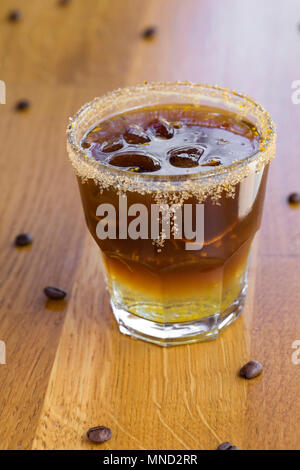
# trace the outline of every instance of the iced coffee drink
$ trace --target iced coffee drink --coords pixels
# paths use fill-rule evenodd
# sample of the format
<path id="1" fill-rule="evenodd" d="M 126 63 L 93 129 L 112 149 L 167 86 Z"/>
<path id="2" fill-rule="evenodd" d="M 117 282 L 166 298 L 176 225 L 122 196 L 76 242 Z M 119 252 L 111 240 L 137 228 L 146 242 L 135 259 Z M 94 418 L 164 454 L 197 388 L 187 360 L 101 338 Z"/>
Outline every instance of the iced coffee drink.
<path id="1" fill-rule="evenodd" d="M 68 147 L 71 160 L 76 172 L 87 225 L 99 248 L 102 256 L 113 311 L 122 332 L 161 345 L 179 344 L 216 338 L 220 330 L 231 323 L 240 313 L 244 304 L 247 287 L 247 273 L 249 256 L 253 239 L 260 225 L 269 163 L 275 155 L 275 135 L 274 126 L 268 114 L 250 98 L 224 89 L 186 83 L 171 84 L 151 84 L 113 92 L 84 106 L 72 120 L 68 130 Z"/>

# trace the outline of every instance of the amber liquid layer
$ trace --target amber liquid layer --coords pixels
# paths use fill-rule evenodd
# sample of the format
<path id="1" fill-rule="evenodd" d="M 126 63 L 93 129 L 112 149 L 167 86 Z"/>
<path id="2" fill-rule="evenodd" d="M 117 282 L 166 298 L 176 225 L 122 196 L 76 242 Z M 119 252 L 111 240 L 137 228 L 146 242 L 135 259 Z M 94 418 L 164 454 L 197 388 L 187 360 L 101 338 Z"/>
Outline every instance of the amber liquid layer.
<path id="1" fill-rule="evenodd" d="M 243 190 L 238 185 L 234 198 L 222 197 L 218 205 L 208 199 L 204 205 L 204 247 L 198 251 L 188 251 L 185 247 L 185 241 L 172 239 L 165 241 L 160 252 L 150 240 L 117 240 L 99 240 L 96 233 L 96 227 L 99 219 L 96 215 L 98 204 L 109 203 L 118 209 L 118 192 L 112 189 L 99 193 L 99 188 L 91 181 L 84 183 L 79 179 L 79 185 L 88 227 L 101 250 L 106 271 L 108 288 L 114 301 L 135 314 L 160 323 L 185 322 L 213 315 L 217 312 L 221 314 L 234 300 L 242 289 L 252 241 L 261 221 L 267 173 L 266 167 L 261 175 L 257 175 L 260 184 L 254 199 L 246 214 L 239 215 Z M 154 201 L 151 196 L 132 193 L 127 195 L 129 203 L 144 203 L 148 208 Z M 192 200 L 186 201 L 195 205 L 198 202 Z M 250 191 L 255 186 L 252 181 Z"/>

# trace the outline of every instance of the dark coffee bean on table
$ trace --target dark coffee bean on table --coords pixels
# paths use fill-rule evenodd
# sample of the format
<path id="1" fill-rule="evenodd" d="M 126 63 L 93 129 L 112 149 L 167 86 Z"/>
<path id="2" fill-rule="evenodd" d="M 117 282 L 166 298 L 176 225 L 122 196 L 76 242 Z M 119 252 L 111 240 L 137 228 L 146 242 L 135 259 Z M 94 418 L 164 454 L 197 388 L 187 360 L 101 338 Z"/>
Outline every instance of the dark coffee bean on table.
<path id="1" fill-rule="evenodd" d="M 18 101 L 15 106 L 16 111 L 23 111 L 27 110 L 30 106 L 30 101 L 26 99 L 21 99 L 23 100 Z"/>
<path id="2" fill-rule="evenodd" d="M 245 378 L 247 379 L 251 379 L 256 377 L 260 375 L 261 374 L 263 369 L 262 364 L 257 361 L 250 361 L 244 365 L 240 370 L 240 376 Z"/>
<path id="3" fill-rule="evenodd" d="M 22 15 L 20 10 L 11 10 L 13 11 L 9 12 L 8 17 L 7 17 L 9 21 L 14 22 L 15 22 L 19 21 L 22 17 Z"/>
<path id="4" fill-rule="evenodd" d="M 51 286 L 48 286 L 44 288 L 44 292 L 47 297 L 52 300 L 59 300 L 64 299 L 67 294 L 67 292 L 59 288 Z"/>
<path id="5" fill-rule="evenodd" d="M 291 193 L 288 198 L 288 202 L 291 204 L 296 204 L 300 203 L 300 193 L 298 192 L 293 192 L 295 193 Z"/>
<path id="6" fill-rule="evenodd" d="M 33 240 L 32 236 L 28 233 L 22 233 L 18 235 L 17 235 L 15 239 L 15 245 L 21 247 L 26 246 L 32 243 L 33 241 Z"/>
<path id="7" fill-rule="evenodd" d="M 157 28 L 153 26 L 149 27 L 147 27 L 142 33 L 142 37 L 145 39 L 151 39 L 155 36 L 157 32 Z"/>
<path id="8" fill-rule="evenodd" d="M 103 426 L 99 426 L 91 428 L 87 431 L 87 436 L 89 440 L 95 443 L 102 443 L 110 439 L 112 435 L 112 431 L 107 427 Z"/>
<path id="9" fill-rule="evenodd" d="M 221 443 L 217 448 L 217 450 L 228 450 L 232 447 L 232 443 L 228 441 Z"/>

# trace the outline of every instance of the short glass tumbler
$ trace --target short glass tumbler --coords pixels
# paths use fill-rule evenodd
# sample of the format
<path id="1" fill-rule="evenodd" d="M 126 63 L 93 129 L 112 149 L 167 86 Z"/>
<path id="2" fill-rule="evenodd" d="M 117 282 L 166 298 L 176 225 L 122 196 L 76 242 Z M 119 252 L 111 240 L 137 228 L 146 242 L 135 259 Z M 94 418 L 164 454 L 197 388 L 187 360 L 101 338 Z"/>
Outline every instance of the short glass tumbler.
<path id="1" fill-rule="evenodd" d="M 275 154 L 276 133 L 274 125 L 268 113 L 257 103 L 245 95 L 215 86 L 179 82 L 173 83 L 154 83 L 118 90 L 96 99 L 82 107 L 70 121 L 68 128 L 68 152 L 77 177 L 87 225 L 101 252 L 113 311 L 121 332 L 163 346 L 183 344 L 216 338 L 221 330 L 234 321 L 242 311 L 247 289 L 247 274 L 250 249 L 255 235 L 260 226 L 269 164 Z M 254 125 L 260 135 L 259 150 L 243 160 L 236 159 L 230 166 L 209 168 L 206 172 L 174 175 L 167 175 L 131 172 L 114 166 L 106 165 L 87 155 L 80 141 L 92 126 L 117 114 L 151 105 L 162 105 L 167 103 L 190 104 L 213 107 L 234 113 Z M 185 237 L 167 238 L 164 234 L 164 221 L 174 225 L 174 215 L 186 204 L 190 205 L 194 214 L 198 209 L 202 219 L 202 240 L 187 250 Z M 135 238 L 128 236 L 128 225 L 132 219 L 129 208 L 142 206 L 149 210 L 149 225 L 153 219 L 150 214 L 153 207 L 157 207 L 158 228 L 155 237 Z M 113 235 L 104 239 L 98 237 L 98 231 L 109 206 L 114 208 L 116 231 L 112 230 Z"/>

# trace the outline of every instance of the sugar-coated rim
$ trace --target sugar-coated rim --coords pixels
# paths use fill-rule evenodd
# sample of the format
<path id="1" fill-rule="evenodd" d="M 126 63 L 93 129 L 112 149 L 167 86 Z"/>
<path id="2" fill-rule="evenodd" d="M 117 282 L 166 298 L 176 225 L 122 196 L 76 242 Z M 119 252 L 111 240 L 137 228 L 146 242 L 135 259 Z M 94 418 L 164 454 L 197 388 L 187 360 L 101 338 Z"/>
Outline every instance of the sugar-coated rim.
<path id="1" fill-rule="evenodd" d="M 247 95 L 228 88 L 212 85 L 180 81 L 178 82 L 154 82 L 115 90 L 98 97 L 82 106 L 76 114 L 71 118 L 67 130 L 68 151 L 70 159 L 75 169 L 76 173 L 84 179 L 92 178 L 96 181 L 98 172 L 102 179 L 104 173 L 113 177 L 128 181 L 132 184 L 136 182 L 142 183 L 157 182 L 162 184 L 169 183 L 169 184 L 197 180 L 199 185 L 203 181 L 210 181 L 215 178 L 225 180 L 230 173 L 238 173 L 242 176 L 242 169 L 248 166 L 255 166 L 256 170 L 260 169 L 274 158 L 276 139 L 276 127 L 269 114 L 260 104 Z M 237 160 L 227 167 L 215 167 L 206 171 L 196 172 L 179 175 L 169 175 L 126 172 L 116 167 L 103 164 L 87 154 L 76 139 L 77 126 L 90 114 L 101 106 L 103 110 L 113 103 L 136 96 L 146 97 L 149 93 L 149 101 L 147 105 L 152 106 L 151 97 L 155 91 L 162 96 L 185 93 L 191 97 L 191 101 L 186 103 L 193 104 L 192 97 L 199 98 L 211 98 L 235 107 L 235 112 L 251 121 L 249 113 L 256 119 L 255 124 L 261 136 L 259 149 L 249 156 L 241 160 Z M 93 124 L 97 124 L 96 116 Z M 147 106 L 144 102 L 141 107 Z M 134 106 L 135 110 L 140 106 Z M 176 102 L 172 99 L 172 104 Z"/>

